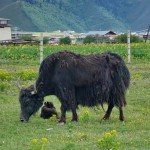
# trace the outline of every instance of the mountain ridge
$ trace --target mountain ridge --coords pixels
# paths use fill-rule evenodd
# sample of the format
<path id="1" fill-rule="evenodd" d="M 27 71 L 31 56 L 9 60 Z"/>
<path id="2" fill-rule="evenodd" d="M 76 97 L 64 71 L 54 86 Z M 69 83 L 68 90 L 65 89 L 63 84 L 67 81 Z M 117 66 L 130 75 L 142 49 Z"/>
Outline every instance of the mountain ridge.
<path id="1" fill-rule="evenodd" d="M 150 1 L 148 0 L 116 0 L 112 2 L 112 0 L 71 0 L 73 1 L 67 0 L 1 0 L 0 5 L 0 18 L 8 18 L 11 20 L 11 24 L 20 28 L 20 30 L 27 31 L 34 31 L 32 32 L 40 31 L 45 32 L 45 31 L 49 32 L 57 30 L 73 30 L 77 32 L 85 32 L 95 30 L 110 30 L 119 31 L 134 30 L 132 31 L 144 29 L 148 26 L 150 18 L 150 11 L 149 7 Z"/>

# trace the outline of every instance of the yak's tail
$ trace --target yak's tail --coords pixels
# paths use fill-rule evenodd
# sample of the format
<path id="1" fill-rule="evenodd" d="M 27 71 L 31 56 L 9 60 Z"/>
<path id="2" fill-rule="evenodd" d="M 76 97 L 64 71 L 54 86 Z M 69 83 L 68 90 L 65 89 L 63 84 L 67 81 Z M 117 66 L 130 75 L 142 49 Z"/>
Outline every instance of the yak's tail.
<path id="1" fill-rule="evenodd" d="M 110 59 L 113 58 L 115 63 L 115 67 L 117 72 L 122 79 L 126 89 L 129 87 L 130 81 L 130 73 L 124 61 L 121 56 L 117 55 L 119 54 L 109 52 L 110 56 Z"/>
<path id="2" fill-rule="evenodd" d="M 113 73 L 112 76 L 113 80 L 111 81 L 113 81 L 113 85 L 112 90 L 110 96 L 110 102 L 114 101 L 113 102 L 116 106 L 121 107 L 126 105 L 125 93 L 128 87 L 129 87 L 130 81 L 130 73 L 123 59 L 118 54 L 112 53 L 109 52 L 109 57 L 111 68 Z"/>

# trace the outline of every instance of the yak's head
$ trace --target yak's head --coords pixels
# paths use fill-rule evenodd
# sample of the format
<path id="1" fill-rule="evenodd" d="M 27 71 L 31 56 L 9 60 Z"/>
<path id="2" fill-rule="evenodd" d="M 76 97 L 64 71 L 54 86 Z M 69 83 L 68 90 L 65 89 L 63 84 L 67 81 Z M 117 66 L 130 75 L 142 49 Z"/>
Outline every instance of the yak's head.
<path id="1" fill-rule="evenodd" d="M 45 102 L 44 105 L 45 106 L 48 108 L 55 108 L 52 102 Z"/>
<path id="2" fill-rule="evenodd" d="M 42 106 L 44 99 L 44 92 L 42 91 L 43 87 L 41 83 L 38 87 L 39 88 L 35 88 L 35 87 L 36 86 L 32 85 L 28 88 L 22 88 L 19 86 L 18 86 L 20 90 L 19 100 L 21 108 L 20 119 L 21 122 L 27 122 L 32 114 L 36 113 L 41 106 Z"/>

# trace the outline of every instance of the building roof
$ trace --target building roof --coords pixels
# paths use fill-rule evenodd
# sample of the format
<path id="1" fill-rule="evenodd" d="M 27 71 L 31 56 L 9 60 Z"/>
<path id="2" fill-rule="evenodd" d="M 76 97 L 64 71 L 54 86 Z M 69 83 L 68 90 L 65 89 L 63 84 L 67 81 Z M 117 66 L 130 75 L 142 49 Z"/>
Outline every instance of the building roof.
<path id="1" fill-rule="evenodd" d="M 89 30 L 88 35 L 96 35 L 96 34 L 100 35 L 104 35 L 111 34 L 116 35 L 116 33 L 112 31 L 108 31 L 110 30 L 106 31 L 90 31 Z"/>
<path id="2" fill-rule="evenodd" d="M 0 28 L 9 27 L 11 27 L 10 23 L 9 25 L 9 20 L 11 19 L 1 18 L 0 19 Z"/>
<path id="3" fill-rule="evenodd" d="M 1 18 L 0 19 L 1 20 L 6 20 L 6 21 L 11 19 Z"/>

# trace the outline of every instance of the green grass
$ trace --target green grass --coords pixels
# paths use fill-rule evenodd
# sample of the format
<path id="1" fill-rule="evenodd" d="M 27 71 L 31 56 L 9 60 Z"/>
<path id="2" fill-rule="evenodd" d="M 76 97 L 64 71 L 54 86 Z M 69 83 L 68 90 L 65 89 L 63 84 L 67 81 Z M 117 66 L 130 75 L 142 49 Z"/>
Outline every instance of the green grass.
<path id="1" fill-rule="evenodd" d="M 8 82 L 11 84 L 11 88 L 0 92 L 0 150 L 7 150 L 9 149 L 14 150 L 26 150 L 33 149 L 32 139 L 38 139 L 38 142 L 34 144 L 38 146 L 39 142 L 43 137 L 48 139 L 48 142 L 44 144 L 48 147 L 44 149 L 61 150 L 69 150 L 67 149 L 76 150 L 98 150 L 97 141 L 104 136 L 105 132 L 109 132 L 113 130 L 117 130 L 116 139 L 117 142 L 120 142 L 119 149 L 122 150 L 150 150 L 150 83 L 150 63 L 148 60 L 140 59 L 136 58 L 131 60 L 131 64 L 127 64 L 131 73 L 131 83 L 129 91 L 126 96 L 127 98 L 127 105 L 124 109 L 125 121 L 122 123 L 118 120 L 119 114 L 118 108 L 114 108 L 110 120 L 106 121 L 100 121 L 103 116 L 105 112 L 100 108 L 93 108 L 81 107 L 81 105 L 77 111 L 79 116 L 79 118 L 84 116 L 84 113 L 87 109 L 89 112 L 89 119 L 87 123 L 81 120 L 77 123 L 71 123 L 71 112 L 67 112 L 67 121 L 66 125 L 62 126 L 58 125 L 56 121 L 45 120 L 40 118 L 40 109 L 36 115 L 31 117 L 28 123 L 22 123 L 19 121 L 20 107 L 18 99 L 19 91 L 16 87 L 16 79 Z M 33 69 L 38 72 L 39 64 L 34 60 L 27 60 L 26 63 L 13 63 L 18 60 L 12 60 L 4 64 L 4 59 L 1 58 L 0 69 L 11 72 L 16 72 L 22 70 L 29 69 Z M 49 96 L 45 98 L 45 101 L 52 101 L 56 107 L 57 110 L 60 114 L 60 104 L 57 98 L 53 96 Z M 31 84 L 35 82 L 34 80 L 30 81 L 21 81 L 21 84 L 27 85 Z M 104 105 L 106 111 L 107 106 L 108 105 Z"/>

